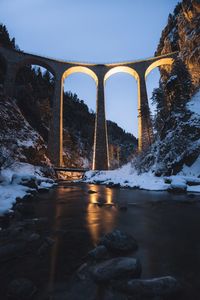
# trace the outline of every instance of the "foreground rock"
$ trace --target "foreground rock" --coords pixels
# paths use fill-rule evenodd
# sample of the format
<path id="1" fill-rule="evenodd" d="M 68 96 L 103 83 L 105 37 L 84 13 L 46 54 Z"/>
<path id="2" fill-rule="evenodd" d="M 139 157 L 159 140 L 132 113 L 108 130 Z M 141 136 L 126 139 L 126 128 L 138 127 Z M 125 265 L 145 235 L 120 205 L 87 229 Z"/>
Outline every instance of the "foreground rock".
<path id="1" fill-rule="evenodd" d="M 138 259 L 134 258 L 124 257 L 117 257 L 119 258 L 114 258 L 103 262 L 98 264 L 93 268 L 92 272 L 92 276 L 96 282 L 107 282 L 113 279 L 117 279 L 132 278 L 138 278 L 141 274 L 141 265 Z"/>
<path id="2" fill-rule="evenodd" d="M 104 245 L 99 245 L 88 253 L 88 257 L 93 260 L 100 260 L 107 259 L 109 257 L 109 253 L 107 249 Z"/>
<path id="3" fill-rule="evenodd" d="M 172 177 L 170 187 L 169 186 L 168 191 L 174 193 L 179 194 L 188 192 L 187 191 L 187 184 L 185 179 L 184 178 L 174 177 L 176 176 Z"/>
<path id="4" fill-rule="evenodd" d="M 9 260 L 14 258 L 20 255 L 22 255 L 27 251 L 26 244 L 23 242 L 10 242 L 6 244 L 0 246 L 0 262 Z"/>
<path id="5" fill-rule="evenodd" d="M 116 281 L 112 283 L 113 288 L 122 292 L 133 295 L 134 296 L 141 297 L 141 298 L 138 299 L 144 299 L 143 297 L 151 297 L 170 296 L 176 293 L 180 290 L 180 286 L 175 278 L 171 276 L 164 276 L 166 277 L 161 277 L 150 279 L 132 279 L 124 282 Z"/>
<path id="6" fill-rule="evenodd" d="M 138 246 L 136 240 L 129 234 L 120 230 L 115 230 L 112 232 L 107 234 L 101 238 L 99 243 L 100 245 L 104 245 L 109 251 L 117 253 L 129 253 L 138 249 Z"/>
<path id="7" fill-rule="evenodd" d="M 17 300 L 27 300 L 32 299 L 33 295 L 36 293 L 37 289 L 33 282 L 27 279 L 23 278 L 13 280 L 10 284 L 9 283 L 7 295 L 8 299 Z"/>
<path id="8" fill-rule="evenodd" d="M 18 184 L 26 186 L 30 188 L 37 189 L 37 177 L 33 175 L 23 175 L 13 174 L 11 181 L 12 184 Z"/>

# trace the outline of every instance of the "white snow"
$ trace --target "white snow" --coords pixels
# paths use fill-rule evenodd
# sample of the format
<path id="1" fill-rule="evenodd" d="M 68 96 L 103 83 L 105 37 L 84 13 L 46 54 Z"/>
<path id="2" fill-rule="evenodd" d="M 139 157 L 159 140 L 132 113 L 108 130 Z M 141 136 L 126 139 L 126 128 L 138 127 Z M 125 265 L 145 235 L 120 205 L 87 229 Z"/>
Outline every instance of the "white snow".
<path id="1" fill-rule="evenodd" d="M 15 202 L 16 200 L 16 198 L 23 198 L 28 192 L 29 188 L 21 185 L 13 184 L 8 184 L 4 186 L 0 186 L 0 215 L 1 215 L 10 209 Z"/>
<path id="2" fill-rule="evenodd" d="M 199 156 L 193 164 L 193 165 L 189 167 L 189 166 L 184 165 L 181 172 L 180 171 L 179 175 L 187 176 L 196 177 L 200 176 L 200 154 Z M 200 178 L 199 179 L 200 181 Z"/>
<path id="3" fill-rule="evenodd" d="M 27 180 L 34 179 L 39 189 L 42 188 L 51 188 L 54 184 L 54 180 L 43 177 L 40 167 L 31 165 L 27 163 L 16 162 L 8 168 L 1 171 L 0 180 L 0 215 L 4 214 L 6 211 L 10 210 L 12 206 L 15 202 L 17 198 L 22 198 L 26 195 L 29 195 L 34 189 L 21 184 L 23 180 Z"/>
<path id="4" fill-rule="evenodd" d="M 192 97 L 187 106 L 191 111 L 199 115 L 200 115 L 200 90 Z"/>
<path id="5" fill-rule="evenodd" d="M 171 176 L 169 179 L 169 181 L 171 181 L 170 187 L 169 188 L 170 190 L 177 189 L 184 191 L 188 190 L 187 189 L 187 183 L 186 178 L 179 176 Z"/>
<path id="6" fill-rule="evenodd" d="M 35 144 L 33 140 L 22 140 L 24 141 L 18 140 L 17 142 L 18 146 L 23 146 L 27 148 L 32 147 L 36 146 L 35 145 Z"/>
<path id="7" fill-rule="evenodd" d="M 178 188 L 184 190 L 191 192 L 200 192 L 200 179 L 196 176 L 192 176 L 193 172 L 191 166 L 189 171 L 185 174 L 181 173 L 175 176 L 165 177 L 157 177 L 150 171 L 142 174 L 138 174 L 134 167 L 129 162 L 128 164 L 119 169 L 110 171 L 89 171 L 85 173 L 85 181 L 91 183 L 99 182 L 102 184 L 120 184 L 121 187 L 126 187 L 143 189 L 148 190 L 161 191 Z"/>
<path id="8" fill-rule="evenodd" d="M 100 181 L 101 183 L 108 184 L 111 182 L 114 184 L 120 184 L 121 187 L 136 187 L 141 189 L 152 190 L 165 190 L 169 187 L 168 186 L 161 177 L 155 177 L 151 172 L 139 174 L 137 174 L 137 172 L 131 165 L 131 163 L 128 163 L 128 164 L 119 169 L 111 171 L 98 171 L 100 172 L 92 171 L 86 172 L 85 177 L 86 175 L 86 182 L 91 182 Z"/>

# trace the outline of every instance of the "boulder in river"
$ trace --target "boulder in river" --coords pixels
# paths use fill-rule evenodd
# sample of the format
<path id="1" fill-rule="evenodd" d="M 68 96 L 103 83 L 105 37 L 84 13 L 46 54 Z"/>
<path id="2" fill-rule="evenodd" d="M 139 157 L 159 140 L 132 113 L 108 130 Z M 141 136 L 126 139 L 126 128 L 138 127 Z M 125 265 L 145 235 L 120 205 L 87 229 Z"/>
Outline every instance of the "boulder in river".
<path id="1" fill-rule="evenodd" d="M 168 189 L 169 192 L 179 194 L 186 193 L 187 191 L 187 183 L 185 179 L 177 176 L 173 176 L 172 178 L 171 176 L 171 183 Z"/>
<path id="2" fill-rule="evenodd" d="M 102 245 L 103 245 L 109 250 L 116 253 L 129 253 L 138 249 L 138 245 L 135 239 L 129 234 L 123 231 L 119 230 L 115 230 L 109 233 L 108 233 L 101 238 L 99 244 Z"/>
<path id="3" fill-rule="evenodd" d="M 27 300 L 32 299 L 33 295 L 36 293 L 37 289 L 33 282 L 31 280 L 24 278 L 20 278 L 12 281 L 10 283 L 8 287 L 8 290 L 7 295 L 8 299 L 17 300 Z"/>
<path id="4" fill-rule="evenodd" d="M 180 286 L 178 282 L 174 277 L 170 276 L 163 276 L 165 277 L 161 277 L 149 279 L 131 279 L 124 281 L 120 281 L 118 280 L 111 283 L 113 288 L 117 290 L 131 295 L 140 299 L 146 299 L 146 297 L 152 299 L 152 297 L 164 297 L 168 296 L 169 297 L 176 293 L 180 290 Z"/>
<path id="5" fill-rule="evenodd" d="M 10 242 L 6 244 L 1 245 L 0 248 L 0 262 L 2 261 L 6 261 L 14 258 L 20 255 L 20 256 L 26 252 L 27 251 L 26 246 L 27 245 L 23 242 L 19 241 L 20 242 Z"/>
<path id="6" fill-rule="evenodd" d="M 99 245 L 88 253 L 89 258 L 93 259 L 94 260 L 100 260 L 107 259 L 109 257 L 109 253 L 107 249 L 104 245 Z"/>
<path id="7" fill-rule="evenodd" d="M 134 258 L 126 257 L 118 257 L 116 258 L 110 259 L 98 264 L 94 266 L 91 272 L 92 276 L 95 281 L 100 283 L 103 282 L 108 282 L 111 280 L 115 279 L 136 278 L 140 277 L 141 273 L 141 265 L 138 259 Z"/>

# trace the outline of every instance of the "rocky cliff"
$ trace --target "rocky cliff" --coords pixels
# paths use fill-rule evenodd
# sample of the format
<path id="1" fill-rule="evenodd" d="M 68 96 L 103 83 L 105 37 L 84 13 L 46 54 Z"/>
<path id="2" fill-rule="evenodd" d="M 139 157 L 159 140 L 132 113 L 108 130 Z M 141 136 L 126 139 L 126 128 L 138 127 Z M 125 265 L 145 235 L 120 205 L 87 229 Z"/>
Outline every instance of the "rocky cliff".
<path id="1" fill-rule="evenodd" d="M 179 56 L 185 63 L 191 75 L 194 86 L 197 89 L 200 85 L 200 34 L 200 0 L 183 0 L 182 2 L 178 3 L 174 10 L 173 14 L 170 14 L 168 18 L 168 22 L 166 26 L 162 32 L 161 38 L 155 54 L 159 55 L 175 51 L 179 51 Z M 161 74 L 164 75 L 164 70 L 169 71 L 170 67 L 161 68 Z"/>
<path id="2" fill-rule="evenodd" d="M 154 124 L 156 129 L 155 136 L 155 140 L 151 148 L 145 153 L 141 155 L 136 164 L 140 171 L 147 171 L 150 169 L 158 175 L 165 175 L 176 174 L 182 170 L 189 168 L 194 169 L 194 173 L 200 175 L 200 166 L 197 168 L 199 164 L 200 154 L 200 94 L 199 90 L 200 86 L 200 0 L 184 0 L 176 5 L 173 14 L 169 15 L 167 24 L 162 33 L 155 55 L 161 55 L 175 51 L 179 51 L 179 58 L 174 62 L 172 66 L 167 65 L 160 67 L 161 80 L 159 88 L 154 90 L 152 99 L 156 105 L 156 114 L 154 117 Z"/>
<path id="3" fill-rule="evenodd" d="M 0 148 L 0 166 L 3 166 L 5 168 L 10 166 L 16 161 L 24 162 L 28 162 L 34 165 L 50 165 L 50 162 L 47 156 L 47 150 L 43 139 L 39 133 L 34 130 L 25 118 L 17 105 L 15 100 L 4 96 L 0 96 L 0 139 L 1 143 Z"/>

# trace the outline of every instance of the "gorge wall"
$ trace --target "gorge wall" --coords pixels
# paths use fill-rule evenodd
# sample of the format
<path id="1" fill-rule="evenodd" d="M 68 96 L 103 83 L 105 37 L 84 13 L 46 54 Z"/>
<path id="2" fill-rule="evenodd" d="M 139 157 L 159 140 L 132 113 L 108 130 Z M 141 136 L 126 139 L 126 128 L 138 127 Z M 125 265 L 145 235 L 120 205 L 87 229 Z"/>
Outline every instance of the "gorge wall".
<path id="1" fill-rule="evenodd" d="M 163 30 L 161 36 L 155 55 L 160 55 L 175 51 L 178 51 L 180 57 L 185 63 L 191 75 L 192 80 L 195 88 L 198 89 L 200 86 L 200 28 L 200 0 L 184 0 L 178 4 L 175 8 L 173 13 L 168 16 L 168 22 L 166 26 Z M 161 68 L 161 75 L 165 76 L 165 71 L 169 71 L 171 69 L 165 66 Z"/>

